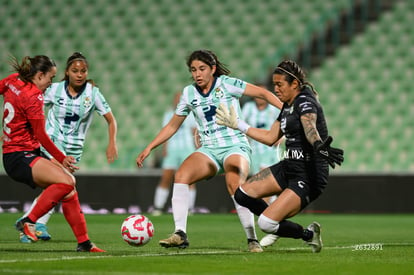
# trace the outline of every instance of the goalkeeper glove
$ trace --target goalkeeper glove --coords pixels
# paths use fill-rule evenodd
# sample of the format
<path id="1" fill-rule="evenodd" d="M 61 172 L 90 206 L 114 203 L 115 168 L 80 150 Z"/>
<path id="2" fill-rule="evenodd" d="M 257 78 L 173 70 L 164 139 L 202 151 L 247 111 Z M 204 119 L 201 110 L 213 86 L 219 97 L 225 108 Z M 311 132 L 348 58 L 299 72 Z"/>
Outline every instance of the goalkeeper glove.
<path id="1" fill-rule="evenodd" d="M 319 140 L 314 143 L 313 146 L 316 153 L 323 158 L 328 161 L 329 165 L 333 168 L 335 168 L 335 164 L 336 164 L 340 166 L 344 160 L 343 156 L 344 152 L 342 149 L 338 148 L 334 148 L 330 146 L 330 145 L 333 140 L 332 136 L 328 136 L 324 142 L 323 140 L 323 142 Z"/>
<path id="2" fill-rule="evenodd" d="M 239 120 L 233 106 L 230 107 L 230 112 L 224 104 L 220 104 L 216 111 L 216 123 L 220 125 L 223 125 L 229 127 L 233 129 L 237 129 L 243 132 L 245 134 L 250 127 L 245 121 L 241 120 Z"/>

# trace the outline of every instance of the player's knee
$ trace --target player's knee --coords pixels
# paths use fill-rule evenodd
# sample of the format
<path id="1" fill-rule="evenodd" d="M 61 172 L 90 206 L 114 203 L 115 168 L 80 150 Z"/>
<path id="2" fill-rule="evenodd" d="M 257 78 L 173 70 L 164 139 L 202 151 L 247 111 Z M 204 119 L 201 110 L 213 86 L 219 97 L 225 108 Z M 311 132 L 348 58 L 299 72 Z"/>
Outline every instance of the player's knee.
<path id="1" fill-rule="evenodd" d="M 73 174 L 68 171 L 69 170 L 63 169 L 62 170 L 65 176 L 64 177 L 64 183 L 70 185 L 74 187 L 76 186 L 76 179 Z"/>
<path id="2" fill-rule="evenodd" d="M 186 172 L 181 169 L 178 169 L 175 173 L 173 177 L 174 184 L 175 183 L 180 182 L 178 183 L 185 182 L 189 182 L 189 179 L 188 174 L 190 173 L 184 173 Z"/>
<path id="3" fill-rule="evenodd" d="M 75 194 L 77 194 L 77 193 L 76 189 L 74 189 L 66 195 L 63 199 L 62 201 L 67 201 L 72 199 L 75 198 Z"/>
<path id="4" fill-rule="evenodd" d="M 74 177 L 71 177 L 67 176 L 63 178 L 60 182 L 66 185 L 71 186 L 71 187 L 73 190 L 76 185 L 76 181 Z"/>
<path id="5" fill-rule="evenodd" d="M 277 221 L 275 221 L 261 214 L 258 219 L 258 225 L 261 230 L 266 233 L 273 234 L 274 234 L 278 231 L 279 227 L 279 222 Z"/>
<path id="6" fill-rule="evenodd" d="M 67 184 L 63 182 L 60 182 L 52 184 L 47 187 L 48 188 L 58 189 L 61 190 L 62 194 L 62 195 L 66 196 L 73 192 L 75 189 L 75 187 L 73 185 Z"/>
<path id="7" fill-rule="evenodd" d="M 76 186 L 76 178 L 71 174 L 69 174 L 68 177 L 69 177 L 68 181 L 68 185 L 69 184 L 74 187 Z"/>

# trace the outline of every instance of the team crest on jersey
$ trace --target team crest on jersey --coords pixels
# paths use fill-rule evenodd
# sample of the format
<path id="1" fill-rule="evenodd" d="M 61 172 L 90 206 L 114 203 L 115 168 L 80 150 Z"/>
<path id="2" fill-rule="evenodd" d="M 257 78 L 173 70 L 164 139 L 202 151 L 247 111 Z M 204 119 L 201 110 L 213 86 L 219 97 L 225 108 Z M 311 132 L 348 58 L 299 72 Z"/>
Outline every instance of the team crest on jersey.
<path id="1" fill-rule="evenodd" d="M 218 98 L 222 98 L 224 95 L 223 90 L 222 92 L 220 88 L 216 88 L 215 91 L 215 97 Z"/>
<path id="2" fill-rule="evenodd" d="M 91 101 L 90 97 L 86 97 L 84 100 L 84 103 L 83 104 L 85 108 L 89 108 L 91 105 Z"/>

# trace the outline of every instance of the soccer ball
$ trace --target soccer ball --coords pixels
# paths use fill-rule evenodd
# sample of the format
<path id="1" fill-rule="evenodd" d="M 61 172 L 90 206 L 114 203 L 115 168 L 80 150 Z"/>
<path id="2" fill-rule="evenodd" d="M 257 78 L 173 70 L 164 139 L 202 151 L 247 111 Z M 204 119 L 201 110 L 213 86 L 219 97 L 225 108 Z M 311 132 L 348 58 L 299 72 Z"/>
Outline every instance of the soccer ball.
<path id="1" fill-rule="evenodd" d="M 121 227 L 121 233 L 123 240 L 132 246 L 142 246 L 148 243 L 152 238 L 154 234 L 154 227 L 152 223 L 146 216 L 142 215 L 131 215 L 124 220 Z"/>

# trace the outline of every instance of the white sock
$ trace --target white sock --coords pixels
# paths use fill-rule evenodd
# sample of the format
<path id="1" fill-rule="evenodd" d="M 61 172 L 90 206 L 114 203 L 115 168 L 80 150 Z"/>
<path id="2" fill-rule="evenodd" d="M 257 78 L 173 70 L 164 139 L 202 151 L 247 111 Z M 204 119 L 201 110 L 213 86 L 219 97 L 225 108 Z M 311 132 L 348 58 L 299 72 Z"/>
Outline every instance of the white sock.
<path id="1" fill-rule="evenodd" d="M 54 206 L 51 210 L 37 220 L 36 223 L 47 224 L 51 216 L 55 211 L 55 210 Z"/>
<path id="2" fill-rule="evenodd" d="M 36 223 L 47 224 L 51 216 L 55 211 L 55 209 L 53 208 L 43 216 L 39 218 L 36 222 Z M 38 197 L 36 197 L 32 203 L 30 207 L 27 212 L 23 215 L 23 217 L 27 217 L 34 207 L 36 205 Z"/>
<path id="3" fill-rule="evenodd" d="M 22 217 L 23 217 L 23 218 L 28 216 L 29 214 L 33 209 L 36 204 L 38 197 L 36 197 L 33 201 L 30 207 Z"/>
<path id="4" fill-rule="evenodd" d="M 189 210 L 193 210 L 195 208 L 196 194 L 196 190 L 195 188 L 191 188 L 190 190 L 189 188 Z"/>
<path id="5" fill-rule="evenodd" d="M 164 188 L 159 186 L 157 186 L 154 197 L 154 208 L 159 209 L 163 209 L 165 205 L 169 195 L 169 189 Z"/>
<path id="6" fill-rule="evenodd" d="M 261 214 L 258 219 L 258 224 L 261 230 L 266 233 L 270 234 L 274 234 L 278 231 L 279 227 L 279 222 L 277 221 L 275 221 Z"/>
<path id="7" fill-rule="evenodd" d="M 232 198 L 238 215 L 247 237 L 247 239 L 257 239 L 255 228 L 254 218 L 254 214 L 247 208 L 240 205 L 235 201 L 234 196 L 230 196 Z"/>
<path id="8" fill-rule="evenodd" d="M 174 183 L 173 187 L 172 202 L 172 208 L 175 225 L 175 231 L 180 230 L 186 232 L 187 220 L 188 215 L 189 199 L 189 185 L 180 183 Z"/>

